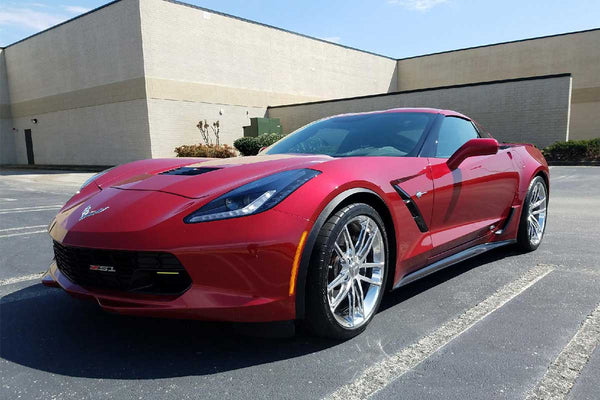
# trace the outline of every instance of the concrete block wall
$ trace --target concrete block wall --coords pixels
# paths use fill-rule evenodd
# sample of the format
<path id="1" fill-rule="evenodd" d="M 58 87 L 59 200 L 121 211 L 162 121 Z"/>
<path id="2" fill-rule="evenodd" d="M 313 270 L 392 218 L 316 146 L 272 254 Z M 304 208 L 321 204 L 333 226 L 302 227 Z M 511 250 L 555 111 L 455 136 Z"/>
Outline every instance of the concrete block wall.
<path id="1" fill-rule="evenodd" d="M 139 0 L 121 0 L 7 47 L 3 52 L 6 69 L 6 81 L 9 119 L 3 120 L 1 162 L 27 164 L 24 129 L 31 129 L 36 164 L 85 164 L 108 165 L 151 157 L 151 146 L 147 111 L 140 23 Z M 0 90 L 3 81 L 0 67 Z"/>
<path id="2" fill-rule="evenodd" d="M 371 96 L 275 107 L 268 107 L 268 117 L 280 118 L 284 132 L 288 133 L 315 120 L 338 114 L 380 110 L 403 107 L 427 107 L 456 110 L 476 120 L 498 139 L 507 142 L 523 142 L 532 143 L 539 147 L 543 147 L 560 140 L 567 140 L 571 89 L 571 75 L 561 75 L 509 81 L 414 91 L 400 92 L 393 94 Z"/>
<path id="3" fill-rule="evenodd" d="M 396 90 L 396 60 L 352 49 L 192 6 L 167 0 L 145 0 L 140 5 L 142 38 L 153 158 L 174 156 L 173 149 L 180 145 L 201 142 L 196 125 L 199 120 L 221 121 L 221 142 L 231 145 L 235 139 L 243 136 L 242 126 L 250 124 L 249 117 L 264 117 L 268 105 L 302 102 L 345 96 L 361 95 Z"/>
<path id="4" fill-rule="evenodd" d="M 219 120 L 220 124 L 220 143 L 232 145 L 235 139 L 243 136 L 242 127 L 250 124 L 250 117 L 264 117 L 266 113 L 266 107 L 227 105 L 195 102 L 172 101 L 160 99 L 147 99 L 152 146 L 152 158 L 173 157 L 175 148 L 184 144 L 191 144 L 204 143 L 196 126 L 200 119 L 205 119 L 210 123 Z"/>
<path id="5" fill-rule="evenodd" d="M 284 126 L 288 131 L 313 119 L 337 113 L 417 105 L 457 109 L 473 116 L 505 140 L 531 141 L 541 145 L 566 138 L 565 118 L 570 120 L 570 139 L 598 137 L 600 102 L 600 29 L 590 31 L 397 60 L 170 0 L 119 0 L 0 50 L 0 163 L 26 163 L 24 129 L 31 129 L 36 163 L 57 164 L 115 164 L 142 158 L 173 156 L 175 146 L 201 142 L 196 125 L 200 119 L 221 120 L 222 142 L 230 144 L 243 135 L 242 126 L 249 124 L 249 117 L 265 117 L 267 107 L 377 94 L 367 98 L 269 109 L 270 115 L 285 114 Z M 523 81 L 482 86 L 406 92 L 390 96 L 380 95 L 400 90 L 564 72 L 573 73 L 572 91 L 565 89 L 567 80 Z M 565 105 L 565 93 L 571 94 L 571 108 Z M 488 89 L 496 98 L 485 97 Z"/>
<path id="6" fill-rule="evenodd" d="M 16 162 L 15 145 L 15 136 L 12 129 L 12 120 L 10 106 L 10 100 L 8 90 L 8 80 L 6 70 L 5 54 L 4 49 L 0 49 L 0 164 L 11 164 Z"/>
<path id="7" fill-rule="evenodd" d="M 152 157 L 148 121 L 147 102 L 142 99 L 45 113 L 38 118 L 38 124 L 32 124 L 29 116 L 13 118 L 12 125 L 20 128 L 14 133 L 16 164 L 27 164 L 26 150 L 23 127 L 31 127 L 35 164 L 92 165 L 112 165 Z"/>
<path id="8" fill-rule="evenodd" d="M 181 96 L 184 101 L 190 96 L 196 96 L 191 100 L 212 102 L 215 94 L 211 87 L 216 86 L 226 95 L 215 102 L 242 105 L 276 105 L 295 97 L 297 101 L 303 101 L 379 93 L 397 90 L 396 59 L 353 49 L 272 27 L 169 0 L 143 0 L 140 5 L 145 69 L 147 79 L 169 80 L 149 95 L 160 94 L 170 88 L 169 96 Z M 186 92 L 181 86 L 169 88 L 163 85 L 177 85 L 178 81 L 194 87 L 194 93 Z M 241 89 L 246 98 L 237 93 L 231 93 L 227 88 Z M 234 97 L 227 102 L 227 96 Z"/>
<path id="9" fill-rule="evenodd" d="M 587 139 L 600 137 L 600 28 L 586 31 L 571 33 L 452 51 L 398 60 L 398 90 L 403 91 L 431 87 L 554 74 L 571 73 L 573 81 L 570 130 L 570 139 Z"/>

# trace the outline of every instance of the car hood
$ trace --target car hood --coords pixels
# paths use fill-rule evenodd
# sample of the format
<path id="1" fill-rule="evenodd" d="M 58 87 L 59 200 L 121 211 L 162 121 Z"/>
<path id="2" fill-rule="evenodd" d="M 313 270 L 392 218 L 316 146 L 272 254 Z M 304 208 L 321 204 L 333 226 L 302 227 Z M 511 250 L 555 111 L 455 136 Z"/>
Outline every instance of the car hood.
<path id="1" fill-rule="evenodd" d="M 158 191 L 177 195 L 189 198 L 200 198 L 222 193 L 265 176 L 281 171 L 302 168 L 310 168 L 326 161 L 333 160 L 328 156 L 296 155 L 264 155 L 260 156 L 239 157 L 226 159 L 210 159 L 185 165 L 181 165 L 161 171 L 146 172 L 125 178 L 116 183 L 112 183 L 111 187 L 123 190 L 150 191 Z M 186 173 L 198 173 L 190 176 Z"/>

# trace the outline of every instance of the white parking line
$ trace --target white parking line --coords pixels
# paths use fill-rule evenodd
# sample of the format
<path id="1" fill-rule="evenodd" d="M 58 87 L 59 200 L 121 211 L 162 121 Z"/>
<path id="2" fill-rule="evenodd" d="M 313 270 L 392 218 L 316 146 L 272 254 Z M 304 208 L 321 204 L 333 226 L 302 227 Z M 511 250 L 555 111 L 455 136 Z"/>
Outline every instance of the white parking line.
<path id="1" fill-rule="evenodd" d="M 47 230 L 42 230 L 27 232 L 17 233 L 2 235 L 0 235 L 0 238 L 6 238 L 20 236 L 24 236 L 33 234 L 46 233 L 47 233 Z"/>
<path id="2" fill-rule="evenodd" d="M 3 286 L 21 282 L 39 279 L 40 278 L 42 277 L 44 273 L 36 273 L 38 274 L 33 274 L 17 277 L 0 280 L 0 286 Z"/>
<path id="3" fill-rule="evenodd" d="M 33 226 L 29 226 L 19 227 L 12 228 L 0 229 L 0 232 L 13 231 L 30 229 L 46 227 L 48 225 L 37 225 Z"/>
<path id="4" fill-rule="evenodd" d="M 5 214 L 18 213 L 29 212 L 46 211 L 51 210 L 58 209 L 62 207 L 61 205 L 50 205 L 48 206 L 24 207 L 20 208 L 0 209 L 0 214 Z"/>
<path id="5" fill-rule="evenodd" d="M 47 205 L 43 206 L 34 206 L 26 207 L 14 208 L 4 209 L 0 209 L 0 212 L 16 211 L 21 210 L 42 209 L 40 208 L 56 208 L 63 207 L 60 205 Z"/>
<path id="6" fill-rule="evenodd" d="M 600 304 L 586 319 L 571 340 L 549 367 L 546 373 L 535 388 L 530 392 L 526 399 L 531 400 L 551 399 L 555 400 L 566 399 L 581 371 L 587 363 L 591 355 L 600 343 Z"/>
<path id="7" fill-rule="evenodd" d="M 434 332 L 422 338 L 415 343 L 390 356 L 382 361 L 367 368 L 352 382 L 341 387 L 326 397 L 327 399 L 344 400 L 355 400 L 368 398 L 415 367 L 470 328 L 523 292 L 552 271 L 554 267 L 547 265 L 537 265 L 518 279 L 507 284 L 483 301 L 454 319 L 437 328 Z"/>

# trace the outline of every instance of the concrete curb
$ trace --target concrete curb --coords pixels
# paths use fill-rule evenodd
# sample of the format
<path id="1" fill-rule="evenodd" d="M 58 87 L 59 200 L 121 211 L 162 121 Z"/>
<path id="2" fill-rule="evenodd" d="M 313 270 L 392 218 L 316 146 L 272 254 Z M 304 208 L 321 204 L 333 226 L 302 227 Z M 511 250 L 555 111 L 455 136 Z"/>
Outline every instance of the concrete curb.
<path id="1" fill-rule="evenodd" d="M 82 165 L 26 165 L 18 164 L 16 165 L 0 165 L 0 170 L 7 169 L 32 170 L 59 170 L 79 172 L 100 172 L 104 170 L 113 167 L 111 166 Z"/>
<path id="2" fill-rule="evenodd" d="M 600 166 L 600 161 L 548 161 L 548 165 L 551 166 Z"/>

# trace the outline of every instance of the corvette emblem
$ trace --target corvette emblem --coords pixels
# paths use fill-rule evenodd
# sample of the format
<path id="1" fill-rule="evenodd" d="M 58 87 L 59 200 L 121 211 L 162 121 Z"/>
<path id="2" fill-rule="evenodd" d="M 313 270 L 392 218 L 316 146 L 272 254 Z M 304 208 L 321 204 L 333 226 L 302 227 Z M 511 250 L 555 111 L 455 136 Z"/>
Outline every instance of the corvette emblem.
<path id="1" fill-rule="evenodd" d="M 89 210 L 91 210 L 91 206 L 87 206 L 83 211 L 79 219 L 79 221 L 83 221 L 82 220 L 92 216 L 103 212 L 109 208 L 108 206 L 106 207 L 100 208 L 96 210 L 92 211 Z"/>
<path id="2" fill-rule="evenodd" d="M 115 268 L 112 266 L 93 265 L 90 265 L 89 271 L 90 270 L 94 271 L 109 272 L 116 272 Z"/>

